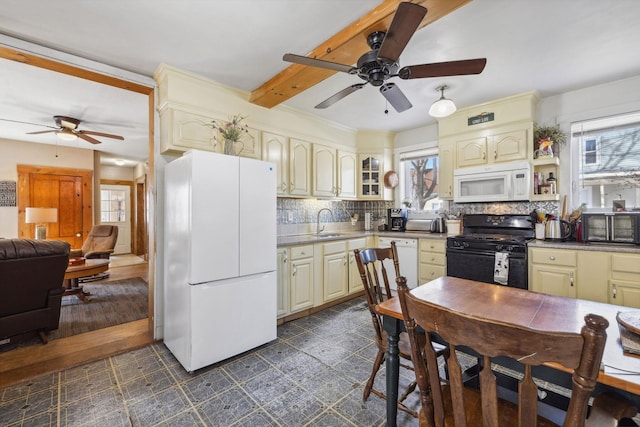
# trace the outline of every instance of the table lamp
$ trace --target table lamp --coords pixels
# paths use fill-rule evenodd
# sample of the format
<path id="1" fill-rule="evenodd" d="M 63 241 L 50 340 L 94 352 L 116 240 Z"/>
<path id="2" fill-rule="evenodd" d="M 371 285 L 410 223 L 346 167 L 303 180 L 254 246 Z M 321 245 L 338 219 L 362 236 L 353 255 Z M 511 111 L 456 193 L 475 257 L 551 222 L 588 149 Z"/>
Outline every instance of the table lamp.
<path id="1" fill-rule="evenodd" d="M 46 239 L 46 224 L 57 222 L 57 208 L 41 208 L 27 207 L 25 214 L 25 223 L 32 223 L 36 224 L 35 231 L 35 239 L 40 240 Z"/>

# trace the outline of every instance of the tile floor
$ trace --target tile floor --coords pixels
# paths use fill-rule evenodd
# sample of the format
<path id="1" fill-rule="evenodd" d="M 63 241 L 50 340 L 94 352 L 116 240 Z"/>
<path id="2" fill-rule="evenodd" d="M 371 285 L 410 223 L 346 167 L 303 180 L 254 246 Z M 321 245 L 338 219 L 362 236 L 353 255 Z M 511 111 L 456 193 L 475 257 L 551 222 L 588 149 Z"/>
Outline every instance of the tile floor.
<path id="1" fill-rule="evenodd" d="M 257 349 L 191 374 L 187 373 L 162 343 L 74 368 L 58 372 L 0 390 L 0 425 L 6 426 L 248 426 L 383 426 L 386 414 L 385 401 L 372 394 L 366 403 L 362 401 L 362 391 L 369 374 L 376 352 L 370 316 L 362 297 L 278 327 L 278 340 Z M 417 426 L 417 419 L 399 411 L 398 426 Z M 384 390 L 384 368 L 376 377 L 376 388 Z M 415 391 L 407 400 L 407 405 L 415 409 L 419 407 Z M 401 385 L 409 383 L 411 373 L 401 370 Z"/>

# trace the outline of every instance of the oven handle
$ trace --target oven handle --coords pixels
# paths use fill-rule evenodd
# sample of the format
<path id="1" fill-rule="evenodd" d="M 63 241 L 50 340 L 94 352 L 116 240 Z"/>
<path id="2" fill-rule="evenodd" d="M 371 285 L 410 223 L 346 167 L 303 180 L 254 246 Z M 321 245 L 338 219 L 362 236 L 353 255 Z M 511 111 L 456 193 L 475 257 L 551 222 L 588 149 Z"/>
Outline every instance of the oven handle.
<path id="1" fill-rule="evenodd" d="M 453 254 L 459 254 L 474 255 L 490 257 L 495 257 L 495 251 L 482 251 L 474 250 L 466 248 L 446 248 L 446 255 Z M 527 254 L 523 253 L 509 253 L 509 258 L 518 259 L 525 259 Z"/>

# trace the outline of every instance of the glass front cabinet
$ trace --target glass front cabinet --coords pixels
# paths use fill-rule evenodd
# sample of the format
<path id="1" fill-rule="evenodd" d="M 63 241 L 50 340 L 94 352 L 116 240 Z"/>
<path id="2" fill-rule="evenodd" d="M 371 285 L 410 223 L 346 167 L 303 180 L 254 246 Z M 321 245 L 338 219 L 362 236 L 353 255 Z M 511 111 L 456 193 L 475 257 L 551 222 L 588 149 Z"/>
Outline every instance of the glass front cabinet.
<path id="1" fill-rule="evenodd" d="M 364 199 L 383 199 L 383 184 L 382 186 L 383 168 L 382 155 L 376 154 L 359 154 L 359 179 L 360 181 L 358 197 Z"/>

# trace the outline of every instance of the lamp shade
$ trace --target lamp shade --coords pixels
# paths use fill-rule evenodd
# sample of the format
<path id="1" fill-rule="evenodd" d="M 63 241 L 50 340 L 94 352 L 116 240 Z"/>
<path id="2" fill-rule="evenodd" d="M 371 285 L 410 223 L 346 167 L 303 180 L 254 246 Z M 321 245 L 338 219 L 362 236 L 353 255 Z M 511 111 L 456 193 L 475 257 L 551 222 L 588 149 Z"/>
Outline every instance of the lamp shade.
<path id="1" fill-rule="evenodd" d="M 442 85 L 435 89 L 441 92 L 441 97 L 431 105 L 429 113 L 432 117 L 441 118 L 446 117 L 454 113 L 457 109 L 454 103 L 450 100 L 444 97 L 444 90 L 450 88 L 446 85 Z"/>
<path id="2" fill-rule="evenodd" d="M 25 213 L 25 223 L 33 223 L 37 224 L 52 223 L 57 222 L 57 208 L 31 208 L 27 207 Z"/>

